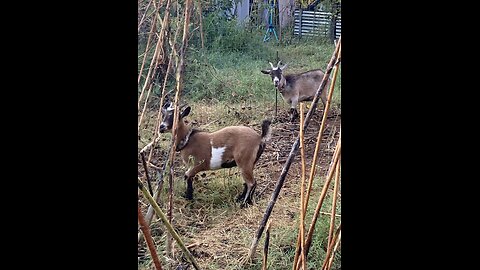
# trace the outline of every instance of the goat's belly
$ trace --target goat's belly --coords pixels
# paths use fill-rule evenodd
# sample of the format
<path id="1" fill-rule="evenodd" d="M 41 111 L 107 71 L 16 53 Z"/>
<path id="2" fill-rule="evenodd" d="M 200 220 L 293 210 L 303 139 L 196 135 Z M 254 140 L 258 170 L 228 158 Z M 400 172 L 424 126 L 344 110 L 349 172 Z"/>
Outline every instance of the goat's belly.
<path id="1" fill-rule="evenodd" d="M 299 102 L 308 101 L 313 101 L 313 96 L 300 96 L 299 98 Z"/>

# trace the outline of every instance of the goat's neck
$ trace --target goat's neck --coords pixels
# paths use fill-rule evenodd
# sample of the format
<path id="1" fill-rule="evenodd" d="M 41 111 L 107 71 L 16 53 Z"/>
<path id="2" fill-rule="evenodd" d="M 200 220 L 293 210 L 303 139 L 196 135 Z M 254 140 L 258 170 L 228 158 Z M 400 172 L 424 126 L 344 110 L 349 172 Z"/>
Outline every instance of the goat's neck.
<path id="1" fill-rule="evenodd" d="M 187 136 L 191 129 L 191 127 L 189 127 L 185 124 L 183 120 L 180 120 L 178 126 L 177 130 L 176 143 L 177 147 L 178 147 L 183 139 Z"/>
<path id="2" fill-rule="evenodd" d="M 280 80 L 279 84 L 277 88 L 280 92 L 285 92 L 286 90 L 286 80 L 284 76 L 282 76 Z"/>

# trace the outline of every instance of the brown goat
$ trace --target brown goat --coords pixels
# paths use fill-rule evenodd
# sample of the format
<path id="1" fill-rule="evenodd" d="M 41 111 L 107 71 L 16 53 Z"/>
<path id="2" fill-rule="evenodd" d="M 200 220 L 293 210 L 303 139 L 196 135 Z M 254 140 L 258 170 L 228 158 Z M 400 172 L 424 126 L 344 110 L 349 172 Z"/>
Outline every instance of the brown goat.
<path id="1" fill-rule="evenodd" d="M 188 106 L 180 113 L 179 118 L 176 143 L 177 147 L 176 151 L 180 151 L 181 156 L 185 165 L 190 166 L 185 175 L 185 179 L 187 182 L 187 188 L 185 196 L 189 200 L 193 199 L 193 179 L 196 174 L 202 171 L 214 170 L 238 166 L 241 171 L 245 183 L 243 193 L 237 199 L 244 207 L 248 204 L 252 204 L 252 198 L 256 185 L 256 181 L 253 176 L 253 172 L 254 166 L 265 149 L 265 145 L 270 137 L 270 120 L 264 120 L 262 124 L 262 135 L 257 134 L 252 128 L 244 126 L 230 126 L 211 133 L 190 128 L 186 125 L 182 119 L 190 113 L 191 108 Z M 164 117 L 159 130 L 161 133 L 171 131 L 173 125 L 174 109 L 169 101 L 162 108 Z M 193 156 L 193 164 L 189 159 Z"/>
<path id="2" fill-rule="evenodd" d="M 280 61 L 275 68 L 270 61 L 271 69 L 261 70 L 262 73 L 270 75 L 275 87 L 281 94 L 284 100 L 291 106 L 290 113 L 292 122 L 298 115 L 296 107 L 297 107 L 298 102 L 308 101 L 312 101 L 324 77 L 324 72 L 319 69 L 309 71 L 297 74 L 291 74 L 283 75 L 283 72 L 287 66 L 287 64 L 280 67 Z M 326 102 L 327 88 L 330 80 L 328 78 L 327 85 L 320 95 L 321 100 L 325 108 Z"/>

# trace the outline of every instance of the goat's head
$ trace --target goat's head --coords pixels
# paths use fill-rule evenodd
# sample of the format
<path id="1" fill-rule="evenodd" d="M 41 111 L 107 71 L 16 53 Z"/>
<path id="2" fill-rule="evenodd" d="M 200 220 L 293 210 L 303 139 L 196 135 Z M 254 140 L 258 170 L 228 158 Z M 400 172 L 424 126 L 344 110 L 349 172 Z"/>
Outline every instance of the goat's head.
<path id="1" fill-rule="evenodd" d="M 174 109 L 175 109 L 172 102 L 170 101 L 166 101 L 166 102 L 162 108 L 163 119 L 161 125 L 160 123 L 159 132 L 162 133 L 166 132 L 171 131 L 171 130 L 173 126 L 174 116 Z M 189 115 L 191 109 L 189 105 L 185 108 L 186 105 L 184 105 L 180 107 L 181 113 L 179 117 L 179 121 L 183 121 L 182 120 L 185 116 Z"/>
<path id="2" fill-rule="evenodd" d="M 283 71 L 287 66 L 287 64 L 280 66 L 281 61 L 280 60 L 275 68 L 271 62 L 269 62 L 271 66 L 271 69 L 261 70 L 262 73 L 270 75 L 274 84 L 275 87 L 281 87 L 282 78 L 284 78 L 283 75 Z"/>

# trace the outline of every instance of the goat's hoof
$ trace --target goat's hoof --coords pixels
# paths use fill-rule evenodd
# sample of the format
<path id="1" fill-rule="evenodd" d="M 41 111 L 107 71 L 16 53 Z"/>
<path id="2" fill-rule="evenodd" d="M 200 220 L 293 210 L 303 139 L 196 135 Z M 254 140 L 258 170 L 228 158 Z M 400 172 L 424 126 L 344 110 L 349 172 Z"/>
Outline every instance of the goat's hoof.
<path id="1" fill-rule="evenodd" d="M 247 208 L 252 205 L 253 205 L 253 202 L 250 200 L 245 201 L 247 202 L 241 202 L 240 204 L 240 208 Z"/>
<path id="2" fill-rule="evenodd" d="M 185 195 L 184 193 L 184 198 L 188 200 L 193 200 L 193 194 L 190 194 L 186 193 Z"/>

